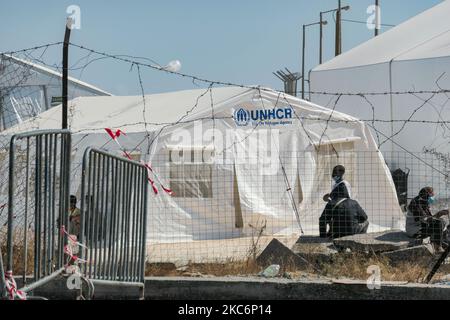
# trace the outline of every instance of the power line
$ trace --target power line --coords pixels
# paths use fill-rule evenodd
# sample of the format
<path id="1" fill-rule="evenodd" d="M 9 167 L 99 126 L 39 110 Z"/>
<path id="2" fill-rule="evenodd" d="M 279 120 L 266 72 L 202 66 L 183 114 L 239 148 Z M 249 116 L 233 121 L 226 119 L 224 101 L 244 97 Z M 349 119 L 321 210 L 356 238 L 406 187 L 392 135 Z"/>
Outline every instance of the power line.
<path id="1" fill-rule="evenodd" d="M 105 59 L 108 58 L 128 63 L 132 65 L 141 66 L 164 72 L 182 77 L 190 78 L 194 82 L 201 82 L 216 85 L 233 86 L 250 89 L 254 89 L 269 90 L 260 86 L 253 86 L 242 84 L 225 81 L 212 80 L 200 77 L 195 75 L 182 73 L 165 69 L 151 59 L 140 57 L 136 57 L 128 55 L 115 55 L 88 48 L 78 44 L 70 43 L 71 46 L 87 51 L 91 54 L 96 54 L 101 56 Z M 417 90 L 373 92 L 338 92 L 316 91 L 305 91 L 305 93 L 317 95 L 354 96 L 359 96 L 363 95 L 367 96 L 374 95 L 399 95 L 422 94 L 441 94 L 450 93 L 450 89 L 441 89 L 437 90 Z M 53 43 L 15 51 L 5 52 L 2 54 L 15 54 L 39 49 L 62 44 L 62 41 Z M 100 59 L 97 58 L 90 61 L 86 64 L 80 67 L 74 68 L 69 68 L 71 71 L 83 69 L 93 62 Z M 158 65 L 153 65 L 148 63 L 144 63 L 134 60 L 132 60 L 133 58 L 150 61 Z M 53 65 L 49 65 L 42 61 L 39 62 L 47 66 L 56 67 Z M 270 89 L 270 91 L 277 91 L 282 92 L 282 90 L 274 90 Z M 301 91 L 297 91 L 296 93 L 301 93 Z"/>
<path id="2" fill-rule="evenodd" d="M 328 127 L 329 123 L 336 122 L 343 123 L 372 122 L 371 126 L 377 134 L 381 132 L 375 128 L 375 123 L 392 123 L 396 122 L 403 123 L 402 128 L 394 135 L 398 135 L 405 127 L 407 123 L 434 124 L 438 124 L 446 125 L 450 122 L 442 119 L 437 121 L 427 120 L 413 120 L 412 118 L 416 111 L 421 108 L 436 94 L 448 94 L 450 90 L 439 88 L 439 90 L 423 90 L 407 91 L 385 92 L 373 92 L 357 93 L 349 92 L 345 93 L 339 92 L 326 92 L 310 91 L 311 94 L 337 96 L 338 98 L 331 113 L 326 119 L 320 118 L 302 118 L 298 117 L 303 127 L 303 121 L 317 121 L 326 122 L 325 129 L 321 136 L 321 140 L 325 134 Z M 146 110 L 147 106 L 143 86 L 140 67 L 144 67 L 174 75 L 191 79 L 193 83 L 198 82 L 202 82 L 208 84 L 208 88 L 199 98 L 205 95 L 209 92 L 211 101 L 211 120 L 214 121 L 221 118 L 215 116 L 214 111 L 214 102 L 212 99 L 212 87 L 216 85 L 231 86 L 257 90 L 274 92 L 274 90 L 262 88 L 259 86 L 251 86 L 229 82 L 211 80 L 193 75 L 168 70 L 158 65 L 142 62 L 143 58 L 137 58 L 142 61 L 133 60 L 137 57 L 121 55 L 115 55 L 91 49 L 71 43 L 70 45 L 88 52 L 86 59 L 88 60 L 85 65 L 76 69 L 83 69 L 93 62 L 102 59 L 112 59 L 129 64 L 137 67 L 139 84 L 143 101 L 143 111 L 144 121 L 135 123 L 145 125 L 147 133 L 145 139 L 136 146 L 137 147 L 151 137 L 146 126 L 150 124 L 163 126 L 155 138 L 153 137 L 151 145 L 164 129 L 164 128 L 187 122 L 184 118 L 198 105 L 198 98 L 193 108 L 178 120 L 172 123 L 151 123 L 146 120 Z M 413 112 L 409 118 L 404 120 L 396 119 L 387 120 L 375 118 L 375 106 L 368 100 L 366 96 L 384 95 L 399 95 L 433 94 L 433 96 L 425 101 L 420 107 Z M 371 107 L 373 118 L 361 120 L 357 119 L 333 119 L 333 113 L 337 103 L 342 96 L 358 96 L 364 98 Z M 61 44 L 61 42 L 55 43 L 12 52 L 12 53 L 32 51 L 43 48 L 47 49 L 50 46 Z M 93 54 L 101 56 L 89 60 L 89 57 Z M 146 61 L 154 61 L 147 58 Z M 388 137 L 387 141 L 394 137 Z M 81 58 L 76 64 L 82 60 Z M 45 52 L 39 58 L 39 60 Z"/>
<path id="3" fill-rule="evenodd" d="M 363 21 L 348 19 L 341 19 L 342 21 L 354 23 L 369 25 L 376 25 L 373 23 L 368 23 L 367 21 Z M 397 25 L 389 24 L 379 24 L 381 26 L 390 27 L 394 27 Z"/>
<path id="4" fill-rule="evenodd" d="M 443 94 L 450 93 L 450 89 L 440 89 L 438 90 L 418 90 L 398 91 L 394 91 L 372 92 L 338 92 L 316 91 L 308 91 L 304 92 L 314 95 L 318 95 L 339 96 L 369 96 L 392 95 L 403 95 L 426 94 Z M 302 91 L 298 91 L 295 93 L 299 93 Z"/>

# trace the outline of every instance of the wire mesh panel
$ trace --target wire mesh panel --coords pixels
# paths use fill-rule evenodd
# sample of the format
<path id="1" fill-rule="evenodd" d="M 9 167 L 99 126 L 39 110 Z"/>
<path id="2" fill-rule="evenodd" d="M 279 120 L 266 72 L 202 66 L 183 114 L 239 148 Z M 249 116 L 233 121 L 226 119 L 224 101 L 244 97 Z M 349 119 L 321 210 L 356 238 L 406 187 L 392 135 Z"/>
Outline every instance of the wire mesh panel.
<path id="1" fill-rule="evenodd" d="M 246 266 L 262 254 L 274 237 L 301 257 L 310 259 L 310 266 L 316 266 L 316 258 L 342 249 L 347 244 L 338 241 L 343 237 L 358 234 L 351 251 L 356 255 L 374 251 L 377 255 L 382 253 L 379 248 L 388 252 L 419 245 L 418 241 L 434 243 L 429 234 L 419 238 L 405 231 L 408 206 L 418 195 L 422 188 L 429 186 L 434 188 L 436 202 L 424 205 L 432 215 L 448 208 L 449 190 L 446 182 L 447 174 L 437 158 L 433 154 L 397 152 L 383 156 L 379 151 L 361 151 L 351 143 L 345 142 L 306 151 L 281 151 L 274 157 L 263 159 L 255 152 L 229 162 L 220 161 L 213 151 L 206 149 L 172 148 L 151 157 L 153 168 L 172 190 L 173 194 L 150 194 L 150 213 L 147 250 L 150 275 L 183 274 L 183 271 L 163 271 L 164 264 L 184 265 L 189 270 L 222 275 L 256 271 Z M 341 176 L 348 193 L 333 195 L 333 190 L 339 182 L 333 181 L 333 169 L 340 164 L 346 169 Z M 393 180 L 392 174 L 397 168 L 408 173 L 407 178 Z M 327 215 L 325 234 L 320 233 L 321 219 Z M 442 230 L 435 231 L 444 233 L 448 223 L 448 214 L 443 219 Z M 327 273 L 333 268 L 331 264 L 320 272 Z M 362 268 L 366 262 L 360 260 L 357 266 Z M 405 263 L 415 264 L 418 259 L 413 259 Z M 388 157 L 391 164 L 391 169 L 385 164 Z M 283 251 L 277 251 L 275 255 L 284 256 Z M 431 263 L 432 256 L 423 255 Z M 304 244 L 313 239 L 314 245 Z M 355 261 L 349 261 L 348 270 Z M 312 268 L 313 274 L 320 271 Z M 269 166 L 264 161 L 273 162 Z"/>
<path id="2" fill-rule="evenodd" d="M 2 225 L 7 227 L 7 233 L 3 229 L 2 237 L 6 236 L 6 271 L 10 279 L 13 274 L 21 276 L 23 285 L 37 282 L 42 283 L 62 271 L 64 264 L 64 247 L 67 240 L 61 230 L 68 222 L 70 163 L 71 136 L 69 130 L 48 130 L 18 134 L 11 137 L 9 148 L 9 162 L 2 169 L 8 168 L 8 215 L 1 218 Z M 30 287 L 25 287 L 23 291 L 27 292 Z"/>
<path id="3" fill-rule="evenodd" d="M 146 167 L 136 162 L 129 160 L 95 149 L 86 149 L 83 162 L 80 239 L 86 247 L 82 249 L 81 258 L 88 262 L 82 266 L 82 272 L 90 279 L 127 282 L 144 282 L 145 248 L 147 212 L 147 192 L 148 184 Z"/>
<path id="4" fill-rule="evenodd" d="M 20 124 L 29 119 L 39 117 L 45 111 L 62 103 L 61 96 L 61 71 L 53 61 L 48 61 L 49 57 L 59 55 L 61 43 L 57 42 L 36 47 L 7 53 L 0 53 L 0 132 L 14 126 Z M 82 82 L 69 78 L 68 81 L 68 99 L 71 100 L 80 96 L 87 97 L 85 96 L 109 95 L 108 93 Z M 39 126 L 33 126 L 33 129 L 39 129 Z M 70 71 L 75 71 L 72 67 Z"/>

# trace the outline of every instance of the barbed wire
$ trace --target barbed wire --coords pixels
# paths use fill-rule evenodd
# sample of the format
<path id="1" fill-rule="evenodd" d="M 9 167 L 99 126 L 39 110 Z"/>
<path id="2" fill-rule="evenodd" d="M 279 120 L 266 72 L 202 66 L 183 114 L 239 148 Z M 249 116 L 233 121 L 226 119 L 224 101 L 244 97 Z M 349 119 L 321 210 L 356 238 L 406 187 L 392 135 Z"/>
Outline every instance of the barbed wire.
<path id="1" fill-rule="evenodd" d="M 336 109 L 338 103 L 342 96 L 338 96 L 335 102 L 327 120 L 326 123 L 325 127 L 320 137 L 318 145 L 320 146 L 322 142 L 322 140 L 328 128 L 329 122 L 332 118 Z"/>
<path id="2" fill-rule="evenodd" d="M 424 107 L 436 94 L 432 94 L 429 98 L 424 101 L 420 106 L 413 110 L 413 111 L 409 117 L 403 124 L 400 129 L 391 135 L 389 141 L 390 139 L 392 142 L 392 138 L 393 138 L 397 136 L 403 131 L 406 126 L 406 125 L 418 111 Z M 388 139 L 384 140 L 379 146 L 379 148 L 385 143 L 388 141 Z"/>
<path id="3" fill-rule="evenodd" d="M 166 69 L 150 58 L 127 55 L 115 55 L 85 47 L 74 43 L 70 43 L 71 46 L 88 51 L 88 55 L 93 54 L 101 55 L 104 59 L 108 58 L 123 61 L 138 66 L 144 66 L 155 70 L 162 71 L 167 73 L 189 78 L 195 81 L 209 83 L 214 83 L 215 85 L 234 86 L 243 88 L 254 89 L 261 88 L 263 91 L 265 88 L 261 86 L 253 86 L 225 81 L 212 80 L 189 74 L 173 71 Z M 416 90 L 394 91 L 370 92 L 338 92 L 316 91 L 303 91 L 307 94 L 344 96 L 355 96 L 386 95 L 400 95 L 423 94 L 439 94 L 450 93 L 450 89 L 441 89 L 437 90 Z M 0 52 L 0 54 L 11 55 L 15 55 L 21 53 L 25 53 L 29 51 L 34 51 L 40 49 L 47 49 L 53 46 L 62 45 L 64 42 L 56 42 L 47 44 L 14 51 L 10 51 Z M 86 64 L 76 68 L 73 67 L 68 69 L 74 71 L 86 68 Z M 154 64 L 144 63 L 131 59 L 135 59 L 148 60 Z M 50 67 L 55 68 L 55 64 L 50 64 L 40 61 L 41 64 Z M 99 59 L 93 59 L 88 64 L 88 65 L 98 60 Z M 80 61 L 87 57 L 83 57 L 78 59 L 76 64 Z M 302 93 L 302 91 L 297 91 L 294 93 Z M 34 61 L 39 59 L 33 58 Z M 281 90 L 273 90 L 276 91 L 283 91 Z"/>
<path id="4" fill-rule="evenodd" d="M 150 68 L 154 70 L 165 72 L 169 74 L 177 75 L 181 77 L 189 78 L 193 81 L 202 82 L 215 85 L 232 86 L 250 89 L 257 89 L 275 91 L 283 91 L 264 88 L 263 86 L 254 86 L 226 81 L 213 80 L 194 75 L 169 70 L 162 67 L 146 63 L 142 63 L 134 60 L 132 60 L 132 56 L 118 55 L 111 54 L 88 48 L 74 43 L 70 43 L 71 46 L 97 54 L 104 57 L 136 65 L 138 65 Z M 346 96 L 358 96 L 365 95 L 363 96 L 378 95 L 400 95 L 423 94 L 432 94 L 434 93 L 439 94 L 450 93 L 450 89 L 440 89 L 438 90 L 417 90 L 395 91 L 371 92 L 338 92 L 316 91 L 305 91 L 305 94 L 325 95 Z M 297 91 L 294 93 L 302 93 L 302 91 Z"/>
<path id="5" fill-rule="evenodd" d="M 211 115 L 208 120 L 213 121 L 213 126 L 215 129 L 215 121 L 222 118 L 215 115 L 215 106 L 212 93 L 212 88 L 219 85 L 273 92 L 280 92 L 275 90 L 270 89 L 259 86 L 254 86 L 224 81 L 211 80 L 203 77 L 179 72 L 166 69 L 152 59 L 125 55 L 116 55 L 88 48 L 71 42 L 70 46 L 74 47 L 87 52 L 87 54 L 80 58 L 71 66 L 71 70 L 81 70 L 81 73 L 90 65 L 95 62 L 106 59 L 112 59 L 124 63 L 130 64 L 130 69 L 136 66 L 143 107 L 143 121 L 136 122 L 134 125 L 143 125 L 146 132 L 146 137 L 136 145 L 135 150 L 147 140 L 148 142 L 148 153 L 153 143 L 159 136 L 165 128 L 194 121 L 203 120 L 199 119 L 185 121 L 186 116 L 190 113 L 197 107 L 199 99 L 208 93 L 210 94 Z M 450 93 L 450 91 L 439 86 L 439 90 L 416 90 L 384 92 L 342 92 L 308 91 L 308 94 L 336 96 L 337 98 L 333 107 L 327 118 L 319 117 L 307 117 L 296 115 L 303 127 L 303 120 L 312 121 L 321 121 L 325 123 L 325 127 L 320 137 L 319 143 L 321 142 L 327 130 L 330 123 L 347 123 L 370 122 L 373 129 L 376 123 L 402 123 L 400 129 L 391 135 L 386 137 L 385 141 L 380 142 L 380 130 L 374 130 L 378 141 L 378 145 L 381 146 L 402 132 L 407 124 L 413 123 L 422 124 L 433 124 L 447 126 L 450 122 L 442 118 L 440 114 L 440 120 L 421 120 L 413 119 L 414 115 L 437 95 Z M 200 94 L 194 106 L 184 115 L 180 117 L 177 121 L 165 123 L 155 123 L 147 120 L 148 114 L 147 115 L 148 102 L 145 94 L 141 68 L 146 68 L 170 74 L 184 78 L 189 78 L 197 87 L 199 82 L 209 85 L 204 93 Z M 433 94 L 427 99 L 405 119 L 377 119 L 375 116 L 375 106 L 368 98 L 368 96 L 389 95 L 412 95 L 420 100 L 419 94 Z M 356 96 L 362 98 L 370 106 L 372 113 L 372 119 L 339 119 L 333 117 L 338 101 L 345 96 Z M 45 63 L 42 58 L 49 46 L 61 45 L 62 41 L 54 43 L 10 52 L 10 54 L 25 53 L 28 57 L 37 61 L 41 64 Z M 162 126 L 158 132 L 152 135 L 148 129 L 148 125 Z M 33 52 L 39 49 L 45 50 L 38 57 L 33 57 Z M 59 69 L 57 65 L 46 64 L 47 66 Z M 83 130 L 78 131 L 80 134 Z"/>
<path id="6" fill-rule="evenodd" d="M 353 93 L 350 92 L 346 93 L 309 91 L 310 94 L 334 95 L 338 97 L 338 101 L 342 96 L 355 96 L 362 97 L 370 106 L 372 110 L 373 116 L 370 120 L 373 127 L 376 122 L 389 122 L 393 123 L 398 122 L 402 123 L 401 129 L 392 134 L 392 138 L 398 135 L 405 129 L 407 123 L 412 123 L 412 118 L 417 111 L 421 109 L 426 102 L 418 108 L 414 110 L 408 118 L 404 120 L 393 119 L 389 120 L 375 119 L 375 106 L 367 98 L 367 96 L 384 95 L 401 95 L 406 94 L 413 95 L 431 93 L 434 95 L 439 94 L 446 94 L 450 91 L 439 87 L 439 90 L 417 90 L 385 92 L 373 92 L 361 93 L 363 92 Z M 73 46 L 105 57 L 143 66 L 156 70 L 183 77 L 190 78 L 194 84 L 196 81 L 206 83 L 212 86 L 217 85 L 231 86 L 250 89 L 266 90 L 260 86 L 250 86 L 242 84 L 229 82 L 212 80 L 193 75 L 173 71 L 149 64 L 145 63 L 140 63 L 130 59 L 87 48 L 72 43 Z M 434 121 L 426 120 L 419 120 L 418 122 L 424 123 L 445 124 L 445 120 Z M 376 135 L 379 147 L 380 147 L 389 140 L 387 138 L 382 143 L 378 132 L 377 131 Z M 328 127 L 328 123 L 333 119 L 333 110 L 324 129 L 326 131 Z M 213 116 L 214 111 L 212 107 L 212 112 L 211 116 Z"/>
<path id="7" fill-rule="evenodd" d="M 81 45 L 71 43 L 69 45 L 101 56 L 131 64 L 138 65 L 142 67 L 146 67 L 155 70 L 164 72 L 169 74 L 176 75 L 181 77 L 190 79 L 195 82 L 202 82 L 208 84 L 228 86 L 233 86 L 250 89 L 258 89 L 260 86 L 252 86 L 241 84 L 234 83 L 230 82 L 220 81 L 211 80 L 197 76 L 170 70 L 166 68 L 136 61 L 129 58 L 124 57 L 120 55 L 116 55 L 98 51 L 93 49 L 90 49 Z"/>
<path id="8" fill-rule="evenodd" d="M 415 115 L 439 94 L 447 94 L 450 90 L 439 89 L 435 91 L 418 91 L 379 93 L 325 93 L 331 97 L 329 104 L 334 103 L 331 108 L 326 109 L 320 108 L 315 115 L 309 114 L 294 107 L 298 102 L 283 92 L 269 89 L 258 86 L 250 86 L 223 81 L 214 81 L 193 75 L 175 72 L 145 62 L 139 61 L 134 57 L 122 55 L 118 56 L 107 54 L 99 58 L 94 55 L 102 53 L 81 47 L 79 49 L 88 50 L 87 54 L 77 61 L 72 67 L 72 71 L 80 71 L 80 76 L 88 66 L 98 61 L 112 58 L 121 63 L 130 64 L 130 71 L 136 71 L 142 105 L 139 105 L 139 121 L 129 123 L 115 124 L 120 127 L 127 127 L 138 126 L 143 137 L 138 138 L 121 151 L 132 153 L 140 148 L 143 144 L 147 142 L 147 153 L 143 156 L 150 156 L 152 146 L 166 129 L 179 125 L 189 124 L 199 121 L 211 121 L 213 128 L 213 145 L 215 141 L 216 123 L 220 120 L 234 120 L 234 115 L 224 116 L 218 112 L 219 99 L 213 97 L 213 90 L 220 85 L 257 90 L 263 109 L 269 108 L 264 101 L 262 91 L 272 92 L 270 107 L 275 106 L 281 101 L 290 106 L 297 121 L 295 130 L 302 130 L 313 147 L 318 151 L 324 139 L 331 140 L 328 135 L 332 128 L 332 123 L 355 124 L 366 123 L 377 136 L 379 146 L 390 141 L 405 153 L 439 174 L 447 180 L 449 176 L 447 158 L 441 153 L 436 150 L 427 149 L 428 154 L 436 158 L 443 163 L 445 167 L 435 166 L 433 162 L 427 161 L 416 153 L 412 152 L 393 139 L 410 124 L 433 124 L 447 126 L 450 122 L 443 119 L 442 114 L 437 111 L 439 116 L 439 120 L 420 120 L 414 119 Z M 179 115 L 175 121 L 158 122 L 152 121 L 152 97 L 145 94 L 145 87 L 143 73 L 148 68 L 159 71 L 190 79 L 194 85 L 199 87 L 198 82 L 207 86 L 196 93 L 195 101 L 190 101 Z M 408 94 L 422 101 L 419 106 L 407 106 L 406 110 L 415 109 L 404 119 L 376 119 L 376 105 L 367 97 L 381 95 Z M 372 119 L 360 119 L 338 116 L 338 106 L 343 105 L 343 96 L 357 96 L 369 106 L 372 113 Z M 289 180 L 282 158 L 278 157 L 285 183 L 278 186 L 286 195 L 295 215 L 299 217 L 298 203 L 293 194 L 297 182 Z M 87 144 L 87 140 L 90 134 L 104 132 L 104 128 L 99 121 L 97 128 L 76 128 L 71 132 L 78 135 L 72 148 L 78 148 L 83 142 Z M 246 142 L 260 125 L 259 121 L 246 132 L 244 137 L 233 140 L 231 145 L 226 145 L 217 155 L 236 145 Z M 390 136 L 375 126 L 379 123 L 402 123 L 400 129 Z M 113 142 L 105 133 L 105 141 L 98 149 L 103 149 Z M 71 169 L 73 173 L 79 173 L 82 162 L 75 164 Z M 50 120 L 52 115 L 40 114 L 34 119 Z M 27 52 L 26 56 L 37 61 L 42 60 L 43 53 L 38 57 L 33 57 L 33 53 Z M 209 95 L 209 100 L 202 105 L 201 113 L 195 116 L 200 104 L 200 99 L 207 100 Z M 332 142 L 329 151 L 333 150 L 339 159 L 340 154 Z M 317 129 L 308 126 L 310 122 L 321 122 Z M 74 118 L 76 111 L 76 105 L 72 112 L 69 117 Z M 421 94 L 429 94 L 433 96 L 422 99 Z M 380 143 L 380 137 L 385 138 L 384 142 Z M 153 64 L 153 59 L 147 59 Z M 205 114 L 205 104 L 208 108 Z M 271 134 L 273 127 L 269 126 Z M 373 150 L 378 155 L 379 150 Z M 23 189 L 16 191 L 23 193 Z"/>
<path id="9" fill-rule="evenodd" d="M 38 50 L 43 48 L 46 49 L 49 47 L 60 45 L 61 45 L 64 43 L 60 41 L 61 42 L 55 42 L 37 46 L 21 49 L 14 51 L 8 51 L 0 52 L 0 54 L 13 55 L 30 51 L 33 51 Z"/>

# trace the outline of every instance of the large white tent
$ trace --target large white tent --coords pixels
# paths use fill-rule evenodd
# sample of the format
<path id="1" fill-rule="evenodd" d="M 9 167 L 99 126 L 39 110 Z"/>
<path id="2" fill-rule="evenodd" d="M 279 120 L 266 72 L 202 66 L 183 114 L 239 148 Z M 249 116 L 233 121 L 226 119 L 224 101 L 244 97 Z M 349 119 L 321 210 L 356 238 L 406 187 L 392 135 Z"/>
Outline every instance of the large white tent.
<path id="1" fill-rule="evenodd" d="M 450 90 L 450 18 L 450 1 L 443 2 L 378 36 L 313 69 L 310 75 L 311 85 L 311 101 L 322 105 L 333 104 L 337 97 L 325 94 L 314 94 L 314 92 L 321 92 L 350 94 L 369 93 L 365 95 L 370 103 L 360 96 L 342 96 L 335 109 L 365 120 L 375 120 L 374 125 L 379 131 L 379 139 L 382 144 L 381 151 L 400 150 L 398 144 L 412 152 L 420 152 L 426 149 L 435 149 L 441 152 L 449 152 L 448 138 L 450 133 L 448 124 L 441 123 L 449 120 L 450 114 L 448 93 L 432 93 L 441 89 Z M 396 166 L 385 153 L 386 158 L 390 165 Z M 373 93 L 387 93 L 382 95 L 370 95 Z M 393 136 L 392 141 L 382 142 Z M 399 120 L 412 120 L 406 123 Z M 434 123 L 418 123 L 421 121 Z M 409 94 L 403 92 L 415 92 Z"/>
<path id="2" fill-rule="evenodd" d="M 311 101 L 325 106 L 329 106 L 363 120 L 372 127 L 372 131 L 388 165 L 393 171 L 399 169 L 409 173 L 407 195 L 409 199 L 416 196 L 421 188 L 427 185 L 433 186 L 442 202 L 443 207 L 449 196 L 449 173 L 448 161 L 450 129 L 449 125 L 450 115 L 449 103 L 450 73 L 450 1 L 443 2 L 378 36 L 313 69 L 310 75 Z"/>
<path id="3" fill-rule="evenodd" d="M 79 195 L 80 163 L 84 151 L 88 146 L 100 147 L 117 154 L 124 154 L 103 128 L 119 129 L 126 133 L 118 138 L 119 144 L 137 160 L 149 161 L 162 183 L 174 190 L 174 196 L 161 192 L 149 196 L 148 241 L 153 242 L 170 242 L 232 238 L 250 236 L 254 227 L 263 221 L 267 222 L 266 235 L 284 235 L 301 234 L 295 213 L 297 209 L 304 233 L 318 235 L 318 220 L 324 206 L 322 196 L 331 190 L 331 168 L 338 163 L 347 166 L 347 178 L 352 185 L 353 198 L 358 200 L 369 216 L 372 231 L 401 227 L 404 217 L 399 207 L 394 186 L 388 169 L 369 130 L 364 123 L 350 116 L 268 89 L 225 87 L 206 90 L 191 90 L 142 96 L 84 97 L 70 101 L 70 128 L 73 133 L 73 175 L 71 192 Z M 59 128 L 61 121 L 61 105 L 2 133 L 5 140 L 12 134 L 29 130 Z"/>

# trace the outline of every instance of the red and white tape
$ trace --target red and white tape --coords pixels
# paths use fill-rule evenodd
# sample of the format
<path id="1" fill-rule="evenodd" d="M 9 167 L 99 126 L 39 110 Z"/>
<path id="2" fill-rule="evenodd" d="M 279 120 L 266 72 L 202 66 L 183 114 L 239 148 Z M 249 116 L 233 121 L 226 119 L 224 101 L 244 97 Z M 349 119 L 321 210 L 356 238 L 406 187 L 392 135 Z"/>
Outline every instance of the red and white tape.
<path id="1" fill-rule="evenodd" d="M 170 189 L 165 187 L 163 183 L 161 181 L 158 176 L 153 170 L 150 164 L 151 163 L 146 163 L 143 161 L 140 162 L 147 168 L 148 176 L 148 178 L 155 192 L 155 188 L 156 190 L 155 194 L 157 194 L 157 190 L 155 186 L 154 185 L 154 181 L 150 178 L 150 174 L 153 174 L 156 180 L 157 180 L 161 187 L 167 194 L 172 195 L 173 195 L 173 191 Z"/>
<path id="2" fill-rule="evenodd" d="M 163 183 L 161 181 L 156 173 L 154 172 L 149 163 L 145 163 L 145 162 L 141 160 L 141 162 L 147 169 L 147 176 L 148 180 L 152 187 L 154 193 L 158 195 L 158 189 L 156 186 L 155 181 L 156 180 L 163 190 L 165 192 L 170 195 L 173 195 L 173 191 L 169 188 L 165 187 Z M 126 135 L 122 130 L 118 129 L 114 131 L 113 129 L 109 128 L 105 128 L 105 130 L 109 135 L 118 145 L 123 152 L 124 156 L 129 160 L 133 160 L 130 154 L 123 148 L 118 140 L 118 136 L 119 137 L 122 135 Z M 155 180 L 154 180 L 151 177 L 152 174 L 153 176 Z"/>
<path id="3" fill-rule="evenodd" d="M 6 289 L 9 295 L 9 299 L 14 301 L 16 297 L 20 300 L 26 300 L 26 293 L 20 290 L 18 290 L 17 285 L 14 278 L 11 270 L 5 272 L 5 281 Z"/>
<path id="4" fill-rule="evenodd" d="M 68 244 L 64 246 L 64 251 L 69 257 L 70 258 L 67 264 L 66 263 L 66 268 L 68 267 L 70 262 L 85 263 L 87 263 L 87 261 L 80 258 L 76 255 L 73 252 L 73 246 L 77 246 L 82 247 L 87 249 L 87 247 L 81 243 L 77 241 L 77 240 L 76 236 L 69 234 L 66 230 L 65 225 L 61 226 L 61 233 L 65 234 L 69 237 L 68 238 L 69 243 Z"/>

